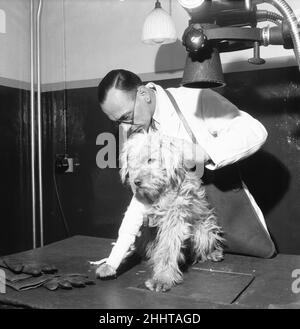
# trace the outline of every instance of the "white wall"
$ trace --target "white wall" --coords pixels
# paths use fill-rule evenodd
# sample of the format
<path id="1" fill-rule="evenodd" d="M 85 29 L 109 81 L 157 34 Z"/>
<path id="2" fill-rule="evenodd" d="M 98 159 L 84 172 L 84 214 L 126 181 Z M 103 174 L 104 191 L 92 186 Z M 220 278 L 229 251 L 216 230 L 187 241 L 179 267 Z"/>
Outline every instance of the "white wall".
<path id="1" fill-rule="evenodd" d="M 156 57 L 159 47 L 146 45 L 141 42 L 141 33 L 144 20 L 146 16 L 154 7 L 154 0 L 128 0 L 124 1 L 114 0 L 65 0 L 65 5 L 63 6 L 62 0 L 52 0 L 45 3 L 43 13 L 44 30 L 43 57 L 43 74 L 46 83 L 61 81 L 61 77 L 64 73 L 64 55 L 63 34 L 64 27 L 62 23 L 63 9 L 65 9 L 66 70 L 66 77 L 67 81 L 94 79 L 102 77 L 110 70 L 117 67 L 124 68 L 140 73 L 155 72 L 155 65 L 173 70 L 184 66 L 185 53 L 182 46 L 181 55 L 169 57 L 156 65 Z M 176 1 L 172 1 L 171 11 L 176 23 L 177 30 L 179 39 L 187 25 L 188 15 Z M 170 0 L 161 0 L 164 9 L 170 11 Z M 60 72 L 56 72 L 53 66 L 56 62 Z"/>
<path id="2" fill-rule="evenodd" d="M 29 82 L 30 78 L 30 4 L 29 0 L 0 0 L 0 9 L 4 9 L 6 16 L 6 33 L 4 34 L 0 33 L 0 83 L 6 80 L 14 80 L 16 86 L 21 82 Z"/>

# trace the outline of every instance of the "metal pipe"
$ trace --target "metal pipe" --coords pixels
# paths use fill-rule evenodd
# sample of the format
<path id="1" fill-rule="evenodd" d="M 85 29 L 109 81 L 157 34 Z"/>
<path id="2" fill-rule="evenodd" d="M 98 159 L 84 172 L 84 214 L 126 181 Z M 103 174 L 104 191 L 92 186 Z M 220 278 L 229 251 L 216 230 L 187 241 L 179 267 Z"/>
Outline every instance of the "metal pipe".
<path id="1" fill-rule="evenodd" d="M 42 121 L 41 98 L 41 65 L 40 54 L 41 50 L 40 35 L 40 18 L 43 4 L 43 0 L 39 0 L 37 15 L 37 28 L 36 26 L 37 34 L 37 108 L 38 130 L 38 172 L 39 194 L 39 202 L 40 236 L 40 246 L 42 247 L 44 244 L 44 231 L 43 210 L 43 191 L 42 168 L 43 170 L 42 161 Z"/>
<path id="2" fill-rule="evenodd" d="M 36 248 L 36 202 L 35 179 L 36 175 L 35 160 L 35 118 L 34 93 L 34 11 L 33 0 L 31 0 L 30 3 L 30 104 L 31 126 L 31 184 L 32 206 L 32 218 L 33 248 Z"/>

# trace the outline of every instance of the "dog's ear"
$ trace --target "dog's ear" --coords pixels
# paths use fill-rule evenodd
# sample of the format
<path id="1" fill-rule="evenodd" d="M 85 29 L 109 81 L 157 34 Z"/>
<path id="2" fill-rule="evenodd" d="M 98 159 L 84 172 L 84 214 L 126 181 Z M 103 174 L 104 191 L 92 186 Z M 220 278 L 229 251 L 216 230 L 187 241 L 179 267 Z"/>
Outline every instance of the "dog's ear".
<path id="1" fill-rule="evenodd" d="M 178 145 L 178 141 L 168 137 L 164 137 L 162 140 L 163 147 L 161 152 L 162 160 L 162 166 L 166 169 L 167 175 L 169 179 L 172 186 L 173 187 L 179 186 L 184 179 L 186 172 L 184 166 L 181 146 L 182 145 Z"/>
<path id="2" fill-rule="evenodd" d="M 139 133 L 133 134 L 124 144 L 122 148 L 122 150 L 119 157 L 120 173 L 121 179 L 123 183 L 125 182 L 128 174 L 134 170 L 137 163 L 137 158 L 141 155 L 141 151 L 143 146 L 147 141 L 147 136 L 148 136 L 145 132 L 141 132 Z"/>
<path id="3" fill-rule="evenodd" d="M 122 183 L 125 183 L 127 177 L 129 173 L 128 162 L 128 153 L 126 147 L 121 153 L 119 158 L 120 170 L 121 171 L 119 171 Z"/>
<path id="4" fill-rule="evenodd" d="M 173 188 L 179 187 L 183 181 L 185 177 L 186 173 L 185 169 L 182 167 L 177 167 L 176 169 L 175 167 L 171 174 L 170 178 L 170 182 L 171 182 Z"/>

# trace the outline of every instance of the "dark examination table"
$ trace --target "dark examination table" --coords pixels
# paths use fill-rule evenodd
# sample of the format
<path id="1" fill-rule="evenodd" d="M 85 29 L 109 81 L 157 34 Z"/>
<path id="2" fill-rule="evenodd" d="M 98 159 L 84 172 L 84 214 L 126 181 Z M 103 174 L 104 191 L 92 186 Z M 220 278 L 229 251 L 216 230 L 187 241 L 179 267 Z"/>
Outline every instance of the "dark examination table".
<path id="1" fill-rule="evenodd" d="M 95 285 L 68 290 L 49 291 L 43 287 L 20 292 L 7 288 L 6 294 L 0 294 L 0 307 L 49 308 L 63 308 L 134 309 L 173 308 L 177 309 L 226 308 L 300 308 L 300 293 L 292 292 L 292 284 L 297 279 L 292 277 L 292 272 L 296 269 L 300 269 L 300 256 L 279 254 L 273 259 L 261 259 L 243 256 L 226 254 L 225 260 L 219 263 L 206 262 L 194 265 L 185 273 L 183 283 L 165 293 L 156 293 L 145 289 L 143 283 L 149 275 L 149 270 L 145 261 L 129 267 L 115 280 L 102 281 L 97 279 Z M 93 277 L 94 271 L 89 264 L 88 260 L 96 260 L 107 257 L 111 249 L 112 240 L 85 236 L 76 236 L 33 250 L 13 255 L 25 261 L 34 258 L 40 261 L 55 264 L 61 272 L 69 273 L 80 272 L 90 273 Z"/>

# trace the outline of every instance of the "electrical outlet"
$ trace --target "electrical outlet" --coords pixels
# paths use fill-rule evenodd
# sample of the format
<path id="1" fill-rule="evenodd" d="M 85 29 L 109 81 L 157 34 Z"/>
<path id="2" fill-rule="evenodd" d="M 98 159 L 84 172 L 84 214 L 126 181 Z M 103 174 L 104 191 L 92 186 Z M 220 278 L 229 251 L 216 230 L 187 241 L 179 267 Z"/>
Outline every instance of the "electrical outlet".
<path id="1" fill-rule="evenodd" d="M 69 156 L 70 155 L 64 154 L 58 154 L 56 155 L 55 168 L 57 173 L 73 173 L 79 165 L 79 163 L 78 158 Z"/>

